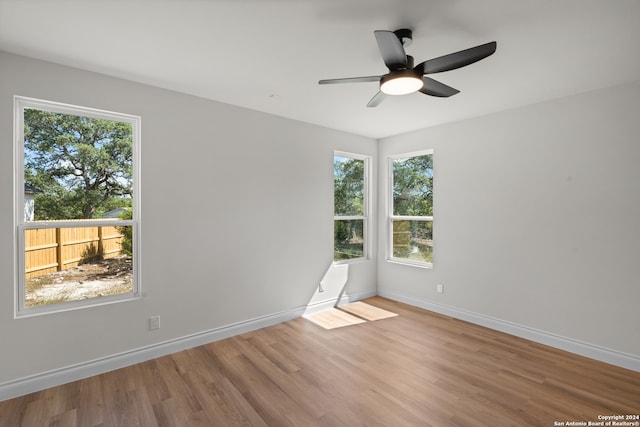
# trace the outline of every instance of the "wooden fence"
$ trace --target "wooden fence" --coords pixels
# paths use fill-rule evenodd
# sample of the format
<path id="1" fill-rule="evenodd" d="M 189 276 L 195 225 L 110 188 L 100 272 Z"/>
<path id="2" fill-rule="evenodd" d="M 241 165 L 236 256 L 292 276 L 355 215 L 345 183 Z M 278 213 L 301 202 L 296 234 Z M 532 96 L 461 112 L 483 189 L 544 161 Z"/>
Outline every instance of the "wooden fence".
<path id="1" fill-rule="evenodd" d="M 408 248 L 410 246 L 411 236 L 410 225 L 411 227 L 410 221 L 397 221 L 397 220 L 393 222 L 393 247 L 404 247 Z"/>
<path id="2" fill-rule="evenodd" d="M 90 226 L 84 227 L 80 226 L 69 228 L 51 228 L 25 229 L 25 270 L 26 278 L 32 278 L 74 267 L 93 260 L 113 258 L 119 256 L 122 252 L 121 244 L 123 237 L 115 226 Z"/>

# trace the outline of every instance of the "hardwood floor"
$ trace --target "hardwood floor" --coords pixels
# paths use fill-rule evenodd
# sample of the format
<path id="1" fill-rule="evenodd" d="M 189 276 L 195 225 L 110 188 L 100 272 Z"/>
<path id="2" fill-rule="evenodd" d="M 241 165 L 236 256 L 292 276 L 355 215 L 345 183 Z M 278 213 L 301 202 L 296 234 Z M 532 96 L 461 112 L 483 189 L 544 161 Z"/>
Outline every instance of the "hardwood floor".
<path id="1" fill-rule="evenodd" d="M 287 426 L 555 426 L 574 421 L 597 422 L 599 415 L 640 415 L 640 373 L 609 365 L 379 297 L 366 300 L 369 304 L 397 313 L 395 317 L 329 330 L 301 318 L 111 372 L 0 403 L 0 426 Z"/>

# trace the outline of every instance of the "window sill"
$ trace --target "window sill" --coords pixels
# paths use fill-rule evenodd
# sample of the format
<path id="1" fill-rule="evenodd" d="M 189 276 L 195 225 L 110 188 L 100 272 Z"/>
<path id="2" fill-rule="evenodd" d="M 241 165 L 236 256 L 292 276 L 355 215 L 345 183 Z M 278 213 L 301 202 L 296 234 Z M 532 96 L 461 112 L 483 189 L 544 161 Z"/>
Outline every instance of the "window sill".
<path id="1" fill-rule="evenodd" d="M 26 308 L 17 310 L 14 318 L 19 319 L 64 312 L 73 311 L 86 308 L 121 303 L 138 300 L 142 299 L 141 295 L 133 293 L 127 293 L 118 295 L 97 297 L 89 299 L 65 302 L 51 304 L 40 306 Z"/>
<path id="2" fill-rule="evenodd" d="M 347 264 L 351 264 L 365 262 L 370 261 L 370 259 L 366 257 L 359 257 L 361 258 L 356 258 L 345 260 L 334 261 L 333 264 L 336 265 Z"/>
<path id="3" fill-rule="evenodd" d="M 395 258 L 388 258 L 385 260 L 389 263 L 402 265 L 432 270 L 433 268 L 433 263 L 418 262 L 414 261 L 406 260 Z"/>

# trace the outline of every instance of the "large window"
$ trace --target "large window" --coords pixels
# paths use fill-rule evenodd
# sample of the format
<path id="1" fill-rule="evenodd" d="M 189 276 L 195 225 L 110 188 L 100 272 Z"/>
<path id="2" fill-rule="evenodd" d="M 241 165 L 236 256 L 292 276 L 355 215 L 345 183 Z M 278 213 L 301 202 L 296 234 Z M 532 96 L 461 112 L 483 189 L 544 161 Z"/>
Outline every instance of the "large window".
<path id="1" fill-rule="evenodd" d="M 340 261 L 367 258 L 368 246 L 367 238 L 368 194 L 368 180 L 369 158 L 352 154 L 336 152 L 334 156 L 334 261 Z"/>
<path id="2" fill-rule="evenodd" d="M 29 315 L 131 299 L 139 294 L 136 263 L 139 222 L 137 200 L 139 196 L 138 164 L 140 117 L 15 96 L 14 106 L 15 122 L 15 203 L 15 220 L 17 233 L 16 312 L 18 316 Z"/>
<path id="3" fill-rule="evenodd" d="M 433 154 L 432 150 L 392 157 L 389 161 L 389 174 L 391 179 L 389 211 L 389 259 L 395 261 L 427 267 L 432 266 L 433 258 Z"/>

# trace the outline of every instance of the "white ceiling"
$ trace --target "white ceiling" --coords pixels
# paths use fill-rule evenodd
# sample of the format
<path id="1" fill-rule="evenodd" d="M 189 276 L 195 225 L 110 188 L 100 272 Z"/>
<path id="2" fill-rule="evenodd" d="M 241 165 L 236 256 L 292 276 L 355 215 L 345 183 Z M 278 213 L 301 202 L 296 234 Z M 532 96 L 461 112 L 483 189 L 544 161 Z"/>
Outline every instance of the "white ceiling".
<path id="1" fill-rule="evenodd" d="M 185 0 L 0 0 L 0 50 L 107 74 L 365 136 L 378 138 L 581 92 L 603 88 L 640 79 L 640 0 Z M 366 103 L 377 92 L 377 82 L 318 86 L 319 79 L 385 74 L 386 70 L 377 50 L 373 30 L 407 28 L 414 30 L 413 44 L 406 50 L 418 62 L 495 40 L 499 44 L 495 55 L 467 67 L 432 76 L 462 92 L 448 99 L 433 98 L 419 93 L 388 98 L 377 108 L 366 108 Z"/>

